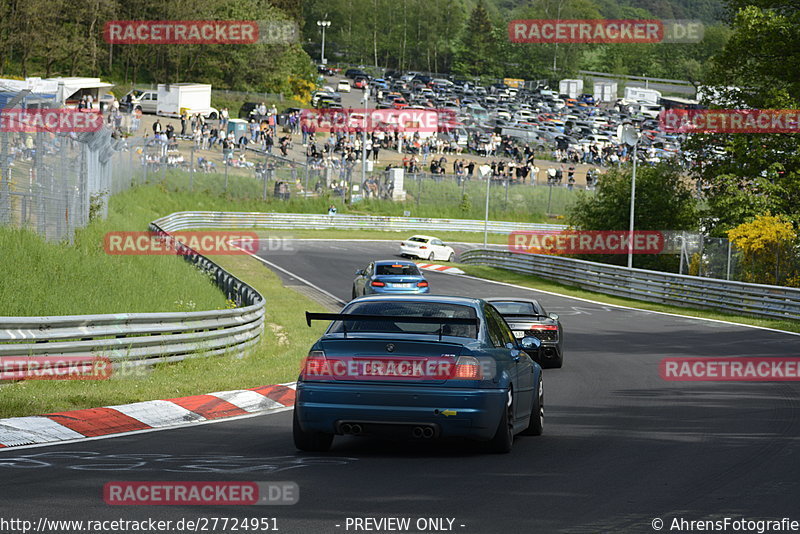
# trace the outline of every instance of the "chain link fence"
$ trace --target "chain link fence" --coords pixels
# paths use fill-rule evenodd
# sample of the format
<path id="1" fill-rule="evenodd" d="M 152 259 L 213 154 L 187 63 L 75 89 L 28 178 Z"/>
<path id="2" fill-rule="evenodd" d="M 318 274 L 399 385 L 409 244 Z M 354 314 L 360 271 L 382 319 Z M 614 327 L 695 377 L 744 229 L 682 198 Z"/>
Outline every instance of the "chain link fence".
<path id="1" fill-rule="evenodd" d="M 4 128 L 0 133 L 0 226 L 7 226 L 32 229 L 50 241 L 73 241 L 75 229 L 85 226 L 94 214 L 106 216 L 106 200 L 112 189 L 111 159 L 122 141 L 112 137 L 110 128 L 104 126 L 96 131 L 79 132 L 33 131 L 8 131 L 14 128 Z M 24 105 L 25 100 L 33 95 L 18 94 L 6 99 L 6 107 L 0 109 L 1 113 L 17 105 Z M 42 107 L 46 109 L 49 103 L 45 102 Z M 7 101 L 15 102 L 8 106 Z"/>

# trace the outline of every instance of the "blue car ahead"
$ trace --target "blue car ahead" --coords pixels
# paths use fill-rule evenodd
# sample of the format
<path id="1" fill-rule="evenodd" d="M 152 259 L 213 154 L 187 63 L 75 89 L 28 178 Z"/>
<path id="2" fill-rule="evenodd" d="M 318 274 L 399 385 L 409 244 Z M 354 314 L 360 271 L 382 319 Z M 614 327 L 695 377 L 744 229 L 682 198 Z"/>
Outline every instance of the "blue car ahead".
<path id="1" fill-rule="evenodd" d="M 425 294 L 430 292 L 429 283 L 422 274 L 414 262 L 402 260 L 384 260 L 372 262 L 365 268 L 356 271 L 356 277 L 353 283 L 352 298 L 373 294 Z"/>
<path id="2" fill-rule="evenodd" d="M 476 298 L 420 295 L 386 297 L 375 295 L 352 300 L 340 313 L 306 313 L 308 325 L 314 320 L 332 321 L 324 335 L 312 346 L 298 380 L 293 420 L 293 433 L 295 446 L 302 451 L 324 451 L 330 449 L 335 435 L 374 435 L 400 439 L 426 440 L 442 437 L 458 437 L 484 441 L 489 451 L 501 453 L 510 452 L 515 434 L 540 435 L 543 429 L 544 409 L 541 367 L 525 352 L 535 350 L 541 342 L 532 336 L 517 340 L 501 315 L 490 303 Z"/>

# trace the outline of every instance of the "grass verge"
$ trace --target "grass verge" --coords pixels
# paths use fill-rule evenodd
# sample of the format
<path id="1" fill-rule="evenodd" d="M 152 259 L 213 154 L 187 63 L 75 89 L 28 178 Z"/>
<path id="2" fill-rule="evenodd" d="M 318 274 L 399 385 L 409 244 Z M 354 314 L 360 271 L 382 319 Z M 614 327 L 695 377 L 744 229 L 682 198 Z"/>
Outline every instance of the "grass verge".
<path id="1" fill-rule="evenodd" d="M 256 348 L 246 357 L 226 356 L 193 359 L 178 363 L 157 365 L 142 379 L 122 378 L 99 381 L 26 381 L 0 386 L 0 418 L 41 414 L 54 412 L 192 395 L 224 390 L 241 389 L 296 380 L 301 361 L 314 341 L 320 336 L 326 325 L 322 323 L 313 323 L 311 329 L 305 324 L 304 311 L 327 311 L 314 301 L 283 286 L 279 278 L 255 259 L 243 256 L 213 257 L 220 264 L 260 291 L 267 301 L 264 335 Z"/>
<path id="2" fill-rule="evenodd" d="M 796 321 L 748 317 L 709 310 L 681 307 L 647 302 L 602 294 L 551 281 L 538 277 L 492 267 L 476 265 L 456 264 L 468 275 L 522 286 L 555 293 L 566 296 L 586 299 L 609 304 L 624 306 L 645 310 L 709 319 L 718 320 L 741 324 L 751 325 L 793 332 L 800 332 L 800 322 Z"/>

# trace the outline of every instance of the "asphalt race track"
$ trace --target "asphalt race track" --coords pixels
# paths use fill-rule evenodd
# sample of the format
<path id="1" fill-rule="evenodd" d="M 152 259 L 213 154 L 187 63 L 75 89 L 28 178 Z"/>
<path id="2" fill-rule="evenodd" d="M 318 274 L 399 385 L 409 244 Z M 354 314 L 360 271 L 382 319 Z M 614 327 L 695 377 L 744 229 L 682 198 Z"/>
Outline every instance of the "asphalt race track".
<path id="1" fill-rule="evenodd" d="M 618 308 L 539 293 L 547 310 L 560 314 L 566 332 L 564 369 L 545 370 L 545 434 L 540 437 L 518 437 L 510 455 L 486 455 L 465 443 L 416 444 L 337 438 L 330 454 L 299 454 L 292 445 L 291 411 L 187 428 L 64 445 L 0 452 L 0 500 L 5 514 L 28 519 L 117 519 L 226 517 L 275 517 L 282 533 L 353 533 L 344 527 L 347 517 L 399 517 L 454 518 L 453 531 L 466 533 L 653 532 L 653 518 L 663 518 L 666 533 L 673 519 L 800 519 L 800 460 L 800 423 L 797 382 L 668 382 L 659 378 L 659 360 L 671 356 L 733 356 L 796 357 L 800 339 L 793 335 L 700 320 Z M 125 480 L 182 480 L 293 481 L 300 486 L 300 501 L 297 505 L 237 507 L 107 506 L 101 497 L 104 483 Z M 358 243 L 300 240 L 294 253 L 270 256 L 266 260 L 294 274 L 280 273 L 287 283 L 296 284 L 299 276 L 344 301 L 349 299 L 354 271 L 372 260 L 395 257 L 400 241 Z M 487 297 L 537 293 L 455 275 L 429 273 L 433 293 Z"/>

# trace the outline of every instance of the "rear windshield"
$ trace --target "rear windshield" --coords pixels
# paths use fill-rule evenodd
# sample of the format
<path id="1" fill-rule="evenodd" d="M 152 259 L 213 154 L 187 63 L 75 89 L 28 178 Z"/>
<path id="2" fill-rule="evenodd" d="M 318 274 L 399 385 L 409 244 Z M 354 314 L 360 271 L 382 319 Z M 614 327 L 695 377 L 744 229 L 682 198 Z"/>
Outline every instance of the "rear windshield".
<path id="1" fill-rule="evenodd" d="M 355 303 L 346 308 L 342 313 L 378 316 L 441 317 L 464 318 L 473 319 L 477 317 L 475 309 L 469 306 L 433 302 L 387 301 Z M 344 321 L 347 332 L 395 333 L 402 334 L 429 334 L 438 335 L 440 324 L 421 324 L 408 322 L 388 320 L 384 321 L 354 321 Z M 477 338 L 477 329 L 475 325 L 443 325 L 441 335 L 470 338 Z M 343 333 L 343 321 L 334 321 L 327 333 Z"/>
<path id="2" fill-rule="evenodd" d="M 376 265 L 376 275 L 401 275 L 418 276 L 420 273 L 416 265 L 412 264 L 384 264 L 380 265 Z"/>
<path id="3" fill-rule="evenodd" d="M 510 301 L 506 302 L 494 302 L 490 303 L 503 315 L 510 314 L 528 314 L 535 315 L 539 313 L 539 312 L 533 304 L 528 302 L 519 302 Z"/>
<path id="4" fill-rule="evenodd" d="M 408 241 L 415 242 L 427 243 L 428 241 L 427 239 L 419 237 L 412 237 L 408 239 Z"/>

